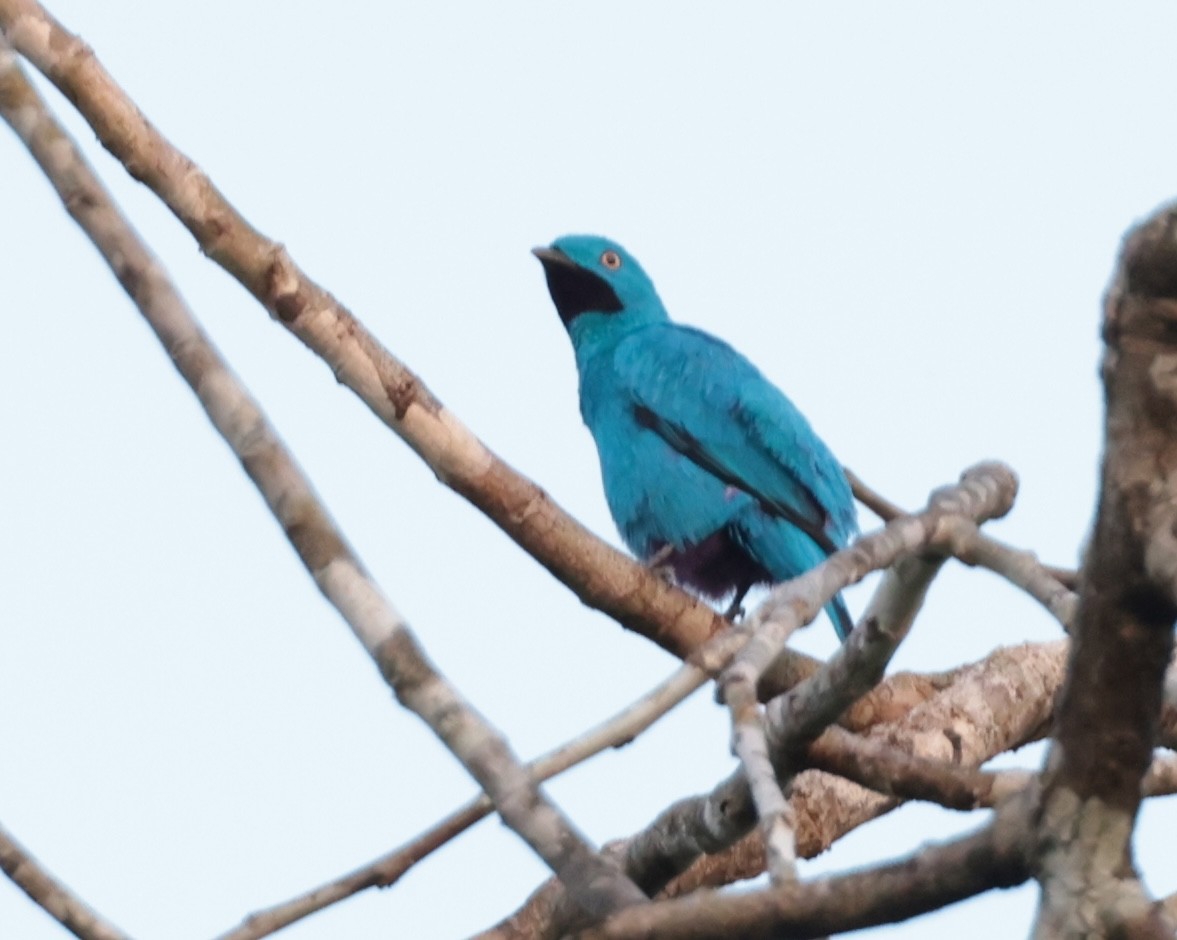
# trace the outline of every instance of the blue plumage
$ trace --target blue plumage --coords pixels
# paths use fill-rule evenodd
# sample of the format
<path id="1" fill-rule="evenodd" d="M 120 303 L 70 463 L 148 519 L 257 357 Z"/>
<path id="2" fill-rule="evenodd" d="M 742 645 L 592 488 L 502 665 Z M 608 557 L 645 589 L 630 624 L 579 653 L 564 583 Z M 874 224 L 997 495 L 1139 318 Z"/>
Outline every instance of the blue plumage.
<path id="1" fill-rule="evenodd" d="M 856 530 L 854 502 L 841 466 L 793 404 L 746 359 L 728 345 L 702 331 L 671 322 L 647 274 L 620 246 L 602 237 L 577 235 L 559 238 L 549 247 L 534 250 L 544 266 L 550 293 L 571 338 L 579 372 L 581 413 L 597 444 L 608 505 L 626 543 L 638 557 L 671 565 L 678 580 L 715 599 L 735 591 L 737 600 L 754 584 L 779 582 L 801 574 L 847 543 Z M 842 639 L 853 626 L 841 597 L 826 608 Z"/>

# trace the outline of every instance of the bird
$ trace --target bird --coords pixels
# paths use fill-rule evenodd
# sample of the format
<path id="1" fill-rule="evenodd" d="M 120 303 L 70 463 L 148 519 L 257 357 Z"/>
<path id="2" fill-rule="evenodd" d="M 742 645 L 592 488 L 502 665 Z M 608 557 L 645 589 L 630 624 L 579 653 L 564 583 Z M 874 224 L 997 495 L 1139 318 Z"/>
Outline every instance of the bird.
<path id="1" fill-rule="evenodd" d="M 795 405 L 745 357 L 723 341 L 699 329 L 671 321 L 652 281 L 635 258 L 617 243 L 598 235 L 566 235 L 532 252 L 541 262 L 552 301 L 571 339 L 579 376 L 579 411 L 596 443 L 607 504 L 624 542 L 637 558 L 660 569 L 668 568 L 677 582 L 714 601 L 734 595 L 727 616 L 735 616 L 749 588 L 796 578 L 848 543 L 858 531 L 853 495 L 841 465 Z M 842 640 L 854 625 L 840 594 L 824 608 Z"/>

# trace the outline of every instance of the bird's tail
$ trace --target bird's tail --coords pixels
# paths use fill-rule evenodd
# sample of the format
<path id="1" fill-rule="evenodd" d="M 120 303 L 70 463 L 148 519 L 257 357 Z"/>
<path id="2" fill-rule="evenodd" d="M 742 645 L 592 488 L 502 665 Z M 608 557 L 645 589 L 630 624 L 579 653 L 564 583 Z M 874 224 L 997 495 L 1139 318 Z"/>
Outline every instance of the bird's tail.
<path id="1" fill-rule="evenodd" d="M 837 594 L 827 605 L 825 609 L 832 622 L 840 640 L 844 642 L 855 625 L 840 594 Z"/>

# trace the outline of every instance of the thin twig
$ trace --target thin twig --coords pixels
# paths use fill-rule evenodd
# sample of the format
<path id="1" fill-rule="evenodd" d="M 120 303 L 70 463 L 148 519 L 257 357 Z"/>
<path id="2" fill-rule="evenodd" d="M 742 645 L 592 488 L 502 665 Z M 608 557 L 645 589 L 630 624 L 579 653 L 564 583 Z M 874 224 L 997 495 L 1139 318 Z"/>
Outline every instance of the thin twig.
<path id="1" fill-rule="evenodd" d="M 897 718 L 870 728 L 868 736 L 902 752 L 937 762 L 976 766 L 996 754 L 1037 739 L 1050 718 L 1055 691 L 1063 676 L 1067 644 L 1063 641 L 998 650 L 980 662 L 957 668 L 950 685 Z M 804 771 L 793 781 L 792 796 L 798 820 L 798 853 L 807 859 L 823 851 L 851 829 L 892 809 L 898 802 L 816 771 Z M 754 833 L 720 854 L 700 857 L 692 867 L 663 890 L 666 896 L 679 896 L 703 886 L 719 886 L 758 875 L 763 869 L 763 849 Z"/>
<path id="2" fill-rule="evenodd" d="M 50 873 L 13 836 L 0 825 L 0 869 L 39 906 L 64 927 L 81 940 L 129 940 L 129 936 L 103 918 Z M 4 68 L 4 50 L 0 47 L 0 73 Z"/>
<path id="3" fill-rule="evenodd" d="M 1044 577 L 1073 592 L 1077 588 L 1078 574 L 1075 570 L 1041 564 L 1032 554 L 1003 544 L 983 533 L 978 532 L 974 537 L 974 543 L 969 552 L 974 553 L 979 557 L 958 557 L 967 564 L 983 566 L 1008 577 L 1005 572 L 987 561 L 995 552 L 998 557 L 1009 551 L 1018 557 L 1018 564 L 1022 571 L 1017 577 L 1009 579 L 1043 602 L 1052 612 L 1058 615 L 1044 598 L 1053 596 L 1054 587 L 1041 584 L 1040 578 Z M 885 523 L 908 513 L 903 509 L 869 486 L 849 468 L 843 468 L 856 499 L 870 510 Z M 1031 564 L 1037 569 L 1032 576 L 1027 573 Z M 1036 584 L 1032 590 L 1023 580 Z M 999 563 L 1003 565 L 1009 563 L 1002 557 Z"/>
<path id="4" fill-rule="evenodd" d="M 746 623 L 750 636 L 720 678 L 719 691 L 732 713 L 733 744 L 741 762 L 768 847 L 770 870 L 775 881 L 793 878 L 793 826 L 782 788 L 789 783 L 788 752 L 807 742 L 880 681 L 887 662 L 912 623 L 934 575 L 943 563 L 943 557 L 927 558 L 913 554 L 932 542 L 944 520 L 961 511 L 985 519 L 1006 513 L 1016 493 L 1016 477 L 1003 465 L 985 464 L 966 471 L 959 485 L 935 491 L 922 514 L 895 518 L 880 531 L 864 537 L 800 577 L 777 587 Z M 764 720 L 755 704 L 757 682 L 792 632 L 811 619 L 837 592 L 872 571 L 892 565 L 861 625 L 855 629 L 829 663 L 783 698 L 771 703 Z M 709 647 L 735 642 L 722 636 Z M 742 798 L 746 791 L 736 788 L 736 799 Z M 743 818 L 743 806 L 733 816 Z"/>
<path id="5" fill-rule="evenodd" d="M 906 511 L 869 486 L 853 471 L 847 467 L 843 469 L 855 498 L 873 512 L 882 522 L 887 523 L 894 519 L 908 514 Z"/>
<path id="6" fill-rule="evenodd" d="M 721 691 L 732 713 L 734 741 L 765 840 L 768 868 L 775 883 L 795 878 L 793 813 L 783 794 L 800 768 L 795 751 L 881 680 L 884 668 L 900 638 L 907 632 L 943 559 L 914 556 L 902 559 L 886 572 L 863 618 L 863 625 L 855 629 L 832 660 L 784 695 L 771 701 L 767 713 L 756 709 L 749 718 L 747 702 L 754 703 L 758 677 L 751 665 L 738 659 L 722 676 Z M 781 619 L 778 634 L 801 623 L 799 617 Z"/>
<path id="7" fill-rule="evenodd" d="M 887 570 L 859 625 L 826 663 L 813 675 L 768 704 L 768 716 L 773 745 L 780 757 L 812 739 L 880 681 L 886 666 L 901 640 L 906 636 L 925 597 L 928 587 L 943 563 L 943 558 L 911 556 L 899 561 Z"/>
<path id="8" fill-rule="evenodd" d="M 959 486 L 940 489 L 932 495 L 927 509 L 917 516 L 895 518 L 880 532 L 862 539 L 849 550 L 837 554 L 825 564 L 834 569 L 850 554 L 859 566 L 845 565 L 856 574 L 868 565 L 891 565 L 862 621 L 833 656 L 817 673 L 768 705 L 765 715 L 767 729 L 764 747 L 778 778 L 763 781 L 751 790 L 766 834 L 778 840 L 776 846 L 769 844 L 770 859 L 784 855 L 783 839 L 792 839 L 792 829 L 779 822 L 785 815 L 772 798 L 772 790 L 780 791 L 804 765 L 798 752 L 881 679 L 887 663 L 910 627 L 944 558 L 909 553 L 934 540 L 942 524 L 961 512 L 982 520 L 1006 513 L 1016 492 L 1016 477 L 1001 465 L 982 465 L 965 473 Z M 720 688 L 727 700 L 747 701 L 770 660 L 770 649 L 783 643 L 808 613 L 804 601 L 814 600 L 799 593 L 795 581 L 777 588 L 748 624 L 754 635 L 721 678 Z M 823 605 L 828 597 L 816 597 Z"/>
<path id="9" fill-rule="evenodd" d="M 1042 565 L 1032 552 L 1013 548 L 981 532 L 977 526 L 967 520 L 958 518 L 950 521 L 942 534 L 943 544 L 956 557 L 965 564 L 983 567 L 1001 576 L 1030 595 L 1051 613 L 1067 631 L 1071 630 L 1078 606 L 1078 594 L 1059 577 L 1059 571 Z"/>
<path id="10" fill-rule="evenodd" d="M 342 876 L 275 906 L 253 913 L 239 926 L 220 935 L 216 940 L 258 940 L 331 905 L 372 887 L 388 887 L 395 883 L 417 863 L 494 811 L 493 803 L 482 795 L 471 801 L 407 843 L 381 857 Z M 537 782 L 546 781 L 608 748 L 618 747 L 630 742 L 706 682 L 706 673 L 685 664 L 658 686 L 612 718 L 529 764 L 527 768 Z"/>
<path id="11" fill-rule="evenodd" d="M 850 549 L 829 559 L 825 566 L 835 570 L 850 554 L 858 565 L 844 564 L 855 575 L 868 566 L 891 565 L 861 622 L 826 665 L 786 694 L 770 702 L 763 718 L 756 711 L 757 724 L 732 722 L 735 728 L 743 730 L 741 757 L 762 829 L 774 883 L 792 878 L 793 824 L 781 790 L 804 765 L 799 751 L 882 678 L 886 665 L 911 626 L 933 578 L 943 564 L 943 557 L 909 554 L 936 539 L 943 525 L 954 519 L 983 520 L 1007 513 L 1016 492 L 1016 477 L 1002 465 L 982 465 L 965 472 L 960 485 L 935 491 L 921 515 L 894 519 L 880 532 L 862 539 Z M 720 690 L 736 715 L 734 703 L 753 701 L 756 683 L 791 632 L 813 615 L 806 602 L 824 604 L 832 595 L 805 596 L 794 581 L 777 588 L 749 621 L 753 636 L 720 679 Z M 840 590 L 836 583 L 823 586 Z"/>
<path id="12" fill-rule="evenodd" d="M 797 880 L 793 811 L 778 781 L 767 738 L 763 715 L 755 694 L 755 680 L 749 676 L 742 682 L 730 683 L 726 695 L 726 702 L 731 718 L 733 751 L 739 759 L 763 838 L 766 852 L 766 867 L 773 884 Z"/>

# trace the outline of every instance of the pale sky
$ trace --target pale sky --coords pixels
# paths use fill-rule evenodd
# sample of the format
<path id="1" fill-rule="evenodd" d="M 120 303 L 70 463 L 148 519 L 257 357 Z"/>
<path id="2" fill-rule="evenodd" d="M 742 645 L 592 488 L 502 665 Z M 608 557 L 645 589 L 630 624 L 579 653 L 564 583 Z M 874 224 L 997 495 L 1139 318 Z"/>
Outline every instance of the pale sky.
<path id="1" fill-rule="evenodd" d="M 1170 4 L 1000 3 L 967 10 L 930 3 L 741 4 L 339 3 L 55 0 L 50 10 L 87 40 L 151 120 L 206 171 L 246 216 L 343 301 L 489 445 L 601 536 L 619 543 L 602 496 L 594 446 L 577 413 L 573 357 L 530 248 L 572 230 L 613 236 L 642 260 L 674 317 L 726 337 L 783 387 L 844 462 L 894 500 L 912 507 L 979 458 L 1003 458 L 1022 476 L 1019 503 L 993 532 L 1058 564 L 1074 564 L 1092 514 L 1102 415 L 1097 373 L 1100 300 L 1124 228 L 1177 193 L 1171 68 L 1177 9 Z M 344 624 L 316 591 L 272 518 L 121 290 L 12 134 L 0 131 L 0 255 L 7 333 L 0 347 L 0 526 L 0 818 L 49 868 L 133 937 L 198 940 L 408 840 L 475 792 L 470 779 L 419 720 L 399 707 Z M 433 474 L 232 280 L 204 258 L 176 220 L 103 153 L 60 96 L 50 97 L 231 363 L 270 415 L 359 553 L 441 669 L 526 757 L 557 745 L 625 705 L 674 670 L 672 658 L 585 607 Z M 546 875 L 540 861 L 505 827 L 490 819 L 418 867 L 391 891 L 362 894 L 281 934 L 299 940 L 462 937 L 508 914 Z M 637 742 L 552 782 L 548 792 L 597 843 L 634 832 L 674 799 L 708 789 L 732 769 L 725 713 L 702 693 Z M 895 666 L 927 671 L 976 660 L 1000 645 L 1058 637 L 1059 629 L 1035 604 L 992 576 L 949 565 Z M 889 858 L 984 820 L 913 806 L 855 832 L 803 875 Z M 1037 896 L 1029 885 L 871 936 L 962 939 L 1024 934 Z M 1172 800 L 1144 811 L 1137 846 L 1153 892 L 1177 891 Z M 59 940 L 65 932 L 0 879 L 0 934 L 30 940 Z M 822 619 L 798 643 L 827 656 L 837 640 Z M 1036 767 L 1040 749 L 1004 762 Z M 847 595 L 857 613 L 869 592 Z"/>

